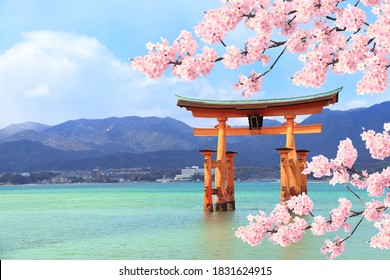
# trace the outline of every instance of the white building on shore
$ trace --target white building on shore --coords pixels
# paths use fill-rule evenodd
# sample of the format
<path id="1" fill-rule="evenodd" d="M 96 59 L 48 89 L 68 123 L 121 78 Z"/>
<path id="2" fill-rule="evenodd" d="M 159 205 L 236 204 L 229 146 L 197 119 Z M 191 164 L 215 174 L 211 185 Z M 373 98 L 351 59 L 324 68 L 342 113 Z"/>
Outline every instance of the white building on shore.
<path id="1" fill-rule="evenodd" d="M 192 166 L 190 167 L 186 167 L 185 169 L 181 169 L 181 174 L 176 175 L 174 178 L 175 181 L 187 181 L 191 180 L 194 175 L 204 175 L 204 169 L 200 169 L 199 166 Z"/>

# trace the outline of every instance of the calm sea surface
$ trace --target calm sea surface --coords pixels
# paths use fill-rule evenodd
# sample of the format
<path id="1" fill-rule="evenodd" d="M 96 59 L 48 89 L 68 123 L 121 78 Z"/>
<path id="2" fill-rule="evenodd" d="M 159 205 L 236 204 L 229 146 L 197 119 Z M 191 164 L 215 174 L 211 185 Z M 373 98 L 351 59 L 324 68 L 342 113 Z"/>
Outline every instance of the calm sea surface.
<path id="1" fill-rule="evenodd" d="M 114 259 L 181 259 L 185 260 L 202 259 L 326 259 L 319 251 L 320 247 L 325 239 L 332 238 L 335 234 L 315 238 L 308 232 L 300 243 L 284 248 L 272 244 L 266 240 L 260 246 L 252 247 L 234 236 L 233 228 L 247 224 L 246 215 L 256 214 L 259 209 L 270 212 L 279 199 L 279 183 L 236 183 L 236 212 L 203 213 L 203 183 L 179 183 L 159 184 L 155 183 L 135 184 L 103 184 L 0 186 L 0 259 L 72 259 L 76 260 L 95 259 L 109 260 Z M 390 250 L 371 249 L 367 243 L 376 230 L 371 223 L 364 221 L 352 238 L 347 241 L 345 252 L 339 259 L 390 259 Z M 314 214 L 321 214 L 327 217 L 330 210 L 338 206 L 337 199 L 341 196 L 347 197 L 355 205 L 354 209 L 359 210 L 359 202 L 341 186 L 332 187 L 327 184 L 317 183 L 309 185 L 309 193 L 315 204 Z M 347 232 L 339 231 L 338 236 L 347 236 Z M 355 218 L 354 223 L 360 218 Z"/>

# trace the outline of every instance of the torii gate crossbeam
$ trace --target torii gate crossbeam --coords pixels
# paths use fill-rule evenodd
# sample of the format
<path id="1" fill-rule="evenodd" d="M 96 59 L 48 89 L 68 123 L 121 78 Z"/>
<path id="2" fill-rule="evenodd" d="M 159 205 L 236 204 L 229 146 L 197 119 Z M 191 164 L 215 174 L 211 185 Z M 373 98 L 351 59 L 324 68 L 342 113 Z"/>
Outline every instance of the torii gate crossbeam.
<path id="1" fill-rule="evenodd" d="M 226 151 L 226 137 L 230 136 L 286 134 L 286 146 L 278 149 L 280 157 L 280 200 L 282 204 L 293 195 L 298 195 L 307 191 L 307 185 L 306 176 L 301 174 L 306 162 L 307 150 L 296 150 L 294 134 L 301 134 L 322 133 L 322 124 L 300 125 L 294 121 L 297 115 L 320 114 L 324 107 L 338 102 L 338 95 L 342 87 L 329 92 L 299 97 L 258 100 L 203 100 L 177 96 L 178 100 L 177 105 L 191 111 L 194 117 L 207 118 L 215 118 L 219 123 L 213 128 L 194 128 L 194 136 L 218 136 L 218 142 L 217 151 L 208 149 L 199 151 L 204 155 L 205 182 L 204 197 L 204 211 L 226 211 L 235 209 L 234 190 L 234 166 L 233 159 L 236 153 Z M 265 127 L 261 126 L 265 116 L 283 116 L 287 121 L 281 126 Z M 233 128 L 226 124 L 229 118 L 238 118 L 248 116 L 249 128 Z M 215 188 L 212 187 L 212 168 L 215 168 Z M 212 155 L 217 152 L 216 161 L 212 161 Z M 212 195 L 216 195 L 213 206 Z"/>

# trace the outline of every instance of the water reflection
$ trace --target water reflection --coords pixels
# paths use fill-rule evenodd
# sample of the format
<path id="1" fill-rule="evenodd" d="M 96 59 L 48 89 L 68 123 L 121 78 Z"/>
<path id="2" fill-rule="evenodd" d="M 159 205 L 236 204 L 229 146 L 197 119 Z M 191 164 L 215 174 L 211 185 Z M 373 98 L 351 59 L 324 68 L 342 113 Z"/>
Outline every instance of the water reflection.
<path id="1" fill-rule="evenodd" d="M 234 237 L 233 225 L 236 219 L 236 211 L 230 212 L 217 212 L 213 213 L 205 212 L 201 223 L 202 231 L 201 229 L 202 237 L 201 244 L 202 250 L 205 254 L 206 259 L 235 259 L 235 254 L 234 245 L 232 241 Z"/>

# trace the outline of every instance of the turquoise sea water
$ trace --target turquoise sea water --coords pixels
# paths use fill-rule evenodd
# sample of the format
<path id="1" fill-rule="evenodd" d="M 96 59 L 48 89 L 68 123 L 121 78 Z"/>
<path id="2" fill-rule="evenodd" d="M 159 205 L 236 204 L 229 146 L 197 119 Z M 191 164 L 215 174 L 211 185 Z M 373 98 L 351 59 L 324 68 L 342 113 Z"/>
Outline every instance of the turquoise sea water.
<path id="1" fill-rule="evenodd" d="M 0 186 L 0 259 L 38 259 L 42 260 L 55 259 L 72 259 L 76 260 L 97 259 L 109 260 L 120 259 L 180 259 L 184 260 L 201 259 L 295 259 L 299 260 L 312 259 L 327 259 L 319 250 L 324 240 L 335 235 L 315 237 L 308 232 L 301 242 L 285 248 L 272 244 L 266 240 L 259 246 L 252 247 L 234 236 L 233 228 L 247 224 L 246 215 L 255 214 L 261 209 L 269 213 L 279 199 L 279 183 L 236 183 L 236 212 L 203 213 L 203 183 L 179 183 L 159 184 L 155 183 L 135 184 L 32 185 L 28 186 Z M 367 241 L 377 232 L 370 222 L 364 221 L 352 238 L 347 241 L 345 253 L 337 259 L 390 259 L 390 250 L 370 249 Z M 342 186 L 334 187 L 324 183 L 309 184 L 309 193 L 315 205 L 314 214 L 321 214 L 327 216 L 330 210 L 338 206 L 337 199 L 341 196 L 348 197 L 359 211 L 359 202 Z M 349 235 L 340 230 L 336 235 L 343 236 Z M 354 224 L 360 219 L 355 217 Z"/>

